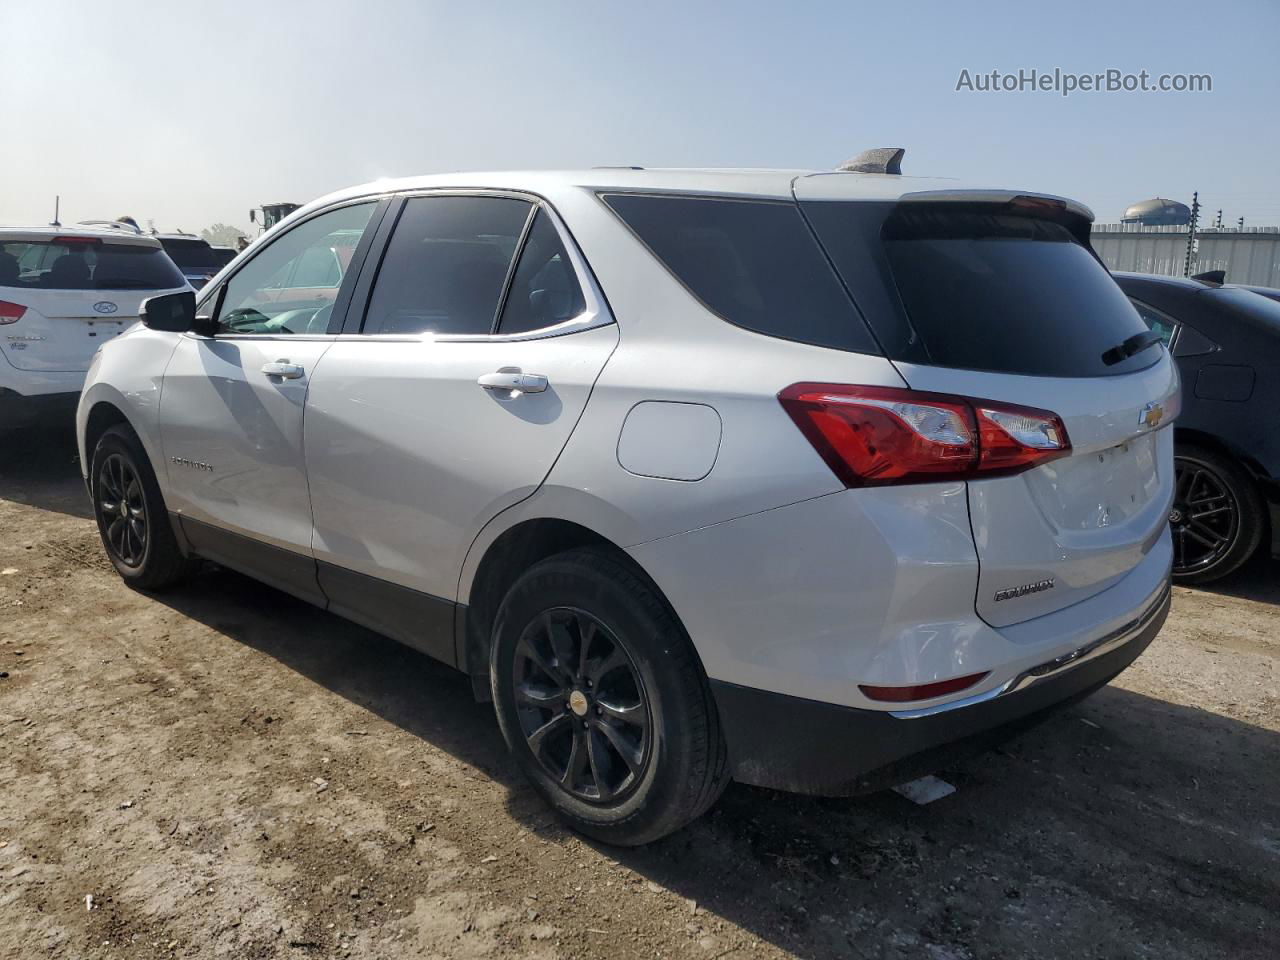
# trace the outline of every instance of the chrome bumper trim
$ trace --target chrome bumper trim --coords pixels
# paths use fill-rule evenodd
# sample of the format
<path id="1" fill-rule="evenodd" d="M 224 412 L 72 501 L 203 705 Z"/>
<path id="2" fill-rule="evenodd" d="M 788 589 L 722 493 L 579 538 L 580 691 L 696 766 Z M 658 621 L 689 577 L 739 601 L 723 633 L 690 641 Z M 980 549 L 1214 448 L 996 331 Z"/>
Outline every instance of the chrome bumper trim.
<path id="1" fill-rule="evenodd" d="M 985 692 L 967 698 L 912 710 L 889 711 L 889 715 L 899 719 L 913 719 L 935 715 L 989 701 L 1005 694 L 1022 690 L 1040 681 L 1059 674 L 1117 649 L 1136 637 L 1158 615 L 1170 596 L 1171 586 L 1167 581 L 1156 597 L 1137 618 L 1081 647 L 1041 664 L 1029 668 L 1005 683 Z"/>

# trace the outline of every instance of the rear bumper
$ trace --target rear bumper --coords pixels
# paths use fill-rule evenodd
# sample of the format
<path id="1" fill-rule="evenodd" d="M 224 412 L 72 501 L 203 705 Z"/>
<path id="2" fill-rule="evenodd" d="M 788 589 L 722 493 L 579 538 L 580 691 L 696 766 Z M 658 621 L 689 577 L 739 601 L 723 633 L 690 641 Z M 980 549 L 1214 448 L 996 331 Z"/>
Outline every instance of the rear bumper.
<path id="1" fill-rule="evenodd" d="M 1109 637 L 1024 673 L 1004 689 L 913 715 L 861 709 L 814 701 L 713 680 L 711 684 L 727 740 L 733 777 L 743 783 L 802 793 L 843 796 L 869 792 L 909 780 L 985 748 L 1041 720 L 1052 711 L 1088 695 L 1123 671 L 1145 650 L 1165 623 L 1171 598 L 1167 590 L 1122 633 Z"/>
<path id="2" fill-rule="evenodd" d="M 0 427 L 18 427 L 40 423 L 65 421 L 69 426 L 73 421 L 80 392 L 68 392 L 25 395 L 0 387 Z"/>

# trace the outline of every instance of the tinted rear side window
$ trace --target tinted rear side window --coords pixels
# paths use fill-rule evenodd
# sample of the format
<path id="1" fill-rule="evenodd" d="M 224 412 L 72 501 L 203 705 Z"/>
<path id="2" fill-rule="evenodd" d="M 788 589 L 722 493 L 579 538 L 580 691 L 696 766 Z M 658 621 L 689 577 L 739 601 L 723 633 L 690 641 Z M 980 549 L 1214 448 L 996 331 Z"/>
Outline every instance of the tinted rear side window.
<path id="1" fill-rule="evenodd" d="M 773 337 L 863 353 L 880 352 L 795 204 L 788 202 L 616 194 L 602 198 L 664 264 L 708 308 L 730 323 Z"/>
<path id="2" fill-rule="evenodd" d="M 186 287 L 187 281 L 161 248 L 146 245 L 111 243 L 93 239 L 83 241 L 9 242 L 0 244 L 0 286 L 28 289 L 125 290 L 162 290 Z"/>
<path id="3" fill-rule="evenodd" d="M 879 232 L 888 283 L 895 287 L 910 327 L 913 354 L 891 357 L 936 365 L 1034 376 L 1085 377 L 1121 374 L 1148 367 L 1159 359 L 1160 349 L 1149 349 L 1113 365 L 1104 364 L 1103 354 L 1148 327 L 1106 270 L 1065 226 L 1043 218 L 1008 213 L 1002 208 L 960 210 L 943 204 L 903 204 L 891 209 Z M 861 265 L 842 261 L 853 247 L 842 234 L 864 229 L 856 203 L 811 202 L 804 209 L 845 277 L 858 273 Z"/>
<path id="4" fill-rule="evenodd" d="M 524 333 L 560 324 L 582 313 L 585 309 L 584 296 L 558 232 L 546 213 L 540 210 L 536 214 L 523 248 L 504 306 L 498 332 L 504 334 Z"/>

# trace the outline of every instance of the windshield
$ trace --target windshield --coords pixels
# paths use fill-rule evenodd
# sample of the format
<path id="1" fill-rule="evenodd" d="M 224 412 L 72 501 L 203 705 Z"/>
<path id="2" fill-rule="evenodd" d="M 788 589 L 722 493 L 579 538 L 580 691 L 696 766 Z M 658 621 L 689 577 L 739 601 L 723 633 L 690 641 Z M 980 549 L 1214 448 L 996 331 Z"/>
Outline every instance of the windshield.
<path id="1" fill-rule="evenodd" d="M 0 243 L 0 286 L 23 289 L 95 290 L 131 289 L 162 290 L 186 287 L 186 280 L 163 250 L 155 246 L 104 242 L 96 238 L 62 238 L 46 241 L 12 241 Z"/>

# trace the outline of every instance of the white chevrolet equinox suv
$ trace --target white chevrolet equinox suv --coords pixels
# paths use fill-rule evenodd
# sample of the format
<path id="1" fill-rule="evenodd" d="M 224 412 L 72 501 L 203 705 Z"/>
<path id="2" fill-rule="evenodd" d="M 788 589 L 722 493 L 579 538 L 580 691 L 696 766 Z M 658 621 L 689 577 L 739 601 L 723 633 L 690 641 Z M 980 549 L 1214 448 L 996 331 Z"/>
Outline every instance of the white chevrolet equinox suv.
<path id="1" fill-rule="evenodd" d="M 201 558 L 236 569 L 418 649 L 471 675 L 477 696 L 492 699 L 506 743 L 538 791 L 577 830 L 612 843 L 639 844 L 667 834 L 706 811 L 729 781 L 841 796 L 895 784 L 1106 683 L 1144 651 L 1168 614 L 1176 367 L 1089 247 L 1090 211 L 1066 199 L 899 176 L 894 165 L 862 162 L 836 172 L 603 169 L 574 172 L 464 174 L 381 181 L 320 198 L 284 220 L 200 291 L 151 299 L 138 326 L 104 346 L 92 364 L 77 416 L 81 458 L 106 552 L 126 583 L 148 590 L 175 584 Z"/>

